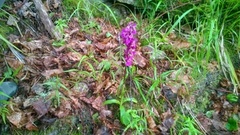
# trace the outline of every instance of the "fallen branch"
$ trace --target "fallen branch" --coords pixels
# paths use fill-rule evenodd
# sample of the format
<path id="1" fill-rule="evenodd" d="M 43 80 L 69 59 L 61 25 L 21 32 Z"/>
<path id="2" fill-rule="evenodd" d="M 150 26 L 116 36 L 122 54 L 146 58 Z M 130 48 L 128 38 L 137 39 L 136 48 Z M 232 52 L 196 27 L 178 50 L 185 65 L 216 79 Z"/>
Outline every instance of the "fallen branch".
<path id="1" fill-rule="evenodd" d="M 59 40 L 62 38 L 62 35 L 56 30 L 54 25 L 52 21 L 49 17 L 45 6 L 43 4 L 41 0 L 33 0 L 36 8 L 38 10 L 39 14 L 41 20 L 44 25 L 45 28 L 51 36 L 51 37 L 56 39 Z"/>

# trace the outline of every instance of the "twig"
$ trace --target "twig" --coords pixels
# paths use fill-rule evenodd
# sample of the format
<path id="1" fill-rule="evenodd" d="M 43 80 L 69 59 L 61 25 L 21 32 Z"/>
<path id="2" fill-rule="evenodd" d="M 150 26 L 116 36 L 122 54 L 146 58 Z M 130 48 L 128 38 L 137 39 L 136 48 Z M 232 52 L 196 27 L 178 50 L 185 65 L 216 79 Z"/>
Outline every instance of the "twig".
<path id="1" fill-rule="evenodd" d="M 38 10 L 40 17 L 41 20 L 45 27 L 45 28 L 51 36 L 51 37 L 56 39 L 59 40 L 61 39 L 62 35 L 56 30 L 54 25 L 52 21 L 49 17 L 46 9 L 41 0 L 33 0 L 36 8 Z"/>

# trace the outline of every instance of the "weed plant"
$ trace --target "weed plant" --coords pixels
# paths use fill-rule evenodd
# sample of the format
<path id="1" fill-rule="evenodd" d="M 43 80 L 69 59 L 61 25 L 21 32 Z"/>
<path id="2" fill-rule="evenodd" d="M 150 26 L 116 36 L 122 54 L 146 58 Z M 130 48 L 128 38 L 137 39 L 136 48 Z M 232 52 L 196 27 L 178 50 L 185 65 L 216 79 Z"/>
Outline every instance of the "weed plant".
<path id="1" fill-rule="evenodd" d="M 146 117 L 143 110 L 138 104 L 145 104 L 147 110 L 153 106 L 160 112 L 165 112 L 167 108 L 163 107 L 165 100 L 156 100 L 157 96 L 161 94 L 161 85 L 167 83 L 166 79 L 174 71 L 184 72 L 188 69 L 188 74 L 192 76 L 197 83 L 209 73 L 207 64 L 212 61 L 218 61 L 223 73 L 233 83 L 233 92 L 237 93 L 237 89 L 239 85 L 239 81 L 237 77 L 234 64 L 232 61 L 233 54 L 239 53 L 240 34 L 239 17 L 236 17 L 239 12 L 240 3 L 236 0 L 228 1 L 215 0 L 209 1 L 195 1 L 191 2 L 184 0 L 176 1 L 154 0 L 141 0 L 142 9 L 138 9 L 141 13 L 140 18 L 130 10 L 132 18 L 124 21 L 134 20 L 137 24 L 139 28 L 143 28 L 139 42 L 144 46 L 148 46 L 153 50 L 150 55 L 150 68 L 153 72 L 153 76 L 141 76 L 137 74 L 138 68 L 134 66 L 123 68 L 125 71 L 125 75 L 120 84 L 119 89 L 119 97 L 105 101 L 105 105 L 116 104 L 119 108 L 119 118 L 121 122 L 125 127 L 124 133 L 130 129 L 136 131 L 136 135 L 147 131 L 147 124 Z M 75 1 L 71 0 L 63 1 L 64 7 L 72 14 L 68 15 L 69 20 L 74 17 L 78 17 L 83 31 L 87 33 L 91 33 L 97 31 L 101 31 L 98 25 L 92 18 L 101 17 L 110 20 L 119 28 L 119 18 L 112 9 L 106 4 L 84 0 Z M 204 98 L 198 97 L 205 100 L 202 106 L 196 105 L 189 105 L 189 108 L 185 110 L 181 107 L 172 108 L 177 117 L 174 125 L 171 129 L 173 134 L 204 134 L 204 130 L 200 124 L 194 117 L 194 113 L 205 112 L 210 101 L 207 100 L 208 94 L 204 92 L 203 96 L 207 96 Z M 83 56 L 77 66 L 78 69 L 72 69 L 65 72 L 78 72 L 83 78 L 88 77 L 98 79 L 98 75 L 104 72 L 111 72 L 114 79 L 114 74 L 111 70 L 112 61 L 105 61 L 99 62 L 94 58 L 93 54 L 89 54 Z M 183 37 L 191 43 L 190 47 L 186 49 L 177 49 L 168 44 L 170 33 L 175 33 L 178 37 Z M 167 59 L 175 66 L 170 70 L 159 74 L 155 62 L 160 59 Z M 187 85 L 181 82 L 185 88 L 188 96 L 192 94 L 197 90 L 197 86 L 189 89 Z M 167 58 L 166 51 L 170 51 L 174 54 L 173 58 Z M 99 64 L 98 69 L 95 69 L 92 63 Z M 46 86 L 53 86 L 56 84 L 47 83 Z M 83 67 L 87 67 L 92 72 L 86 71 Z M 57 102 L 61 101 L 59 95 L 57 95 Z M 186 25 L 190 30 L 185 30 Z M 121 52 L 117 55 L 123 56 Z"/>
<path id="2" fill-rule="evenodd" d="M 239 12 L 239 2 L 235 0 L 231 1 L 226 1 L 215 0 L 211 1 L 197 1 L 193 2 L 183 1 L 144 1 L 144 8 L 142 12 L 142 19 L 147 18 L 149 23 L 145 30 L 145 34 L 142 35 L 148 38 L 143 40 L 144 45 L 150 44 L 155 52 L 160 52 L 161 55 L 161 49 L 163 50 L 174 49 L 172 48 L 167 48 L 166 45 L 158 45 L 153 42 L 160 38 L 160 42 L 164 42 L 164 40 L 170 33 L 175 31 L 175 33 L 186 38 L 192 43 L 188 50 L 180 49 L 173 52 L 177 59 L 171 61 L 179 63 L 178 68 L 184 66 L 190 69 L 190 73 L 197 83 L 200 79 L 205 77 L 209 72 L 207 67 L 207 63 L 217 60 L 224 74 L 233 84 L 233 92 L 236 93 L 239 86 L 239 81 L 232 60 L 239 56 L 232 57 L 234 54 L 239 53 L 239 24 L 240 17 L 235 17 Z M 149 90 L 149 93 L 154 91 L 160 83 L 165 83 L 159 78 L 161 77 L 155 75 L 153 82 Z M 196 109 L 195 113 L 204 112 L 210 101 L 209 100 L 205 100 L 203 107 L 191 106 Z M 196 130 L 188 129 L 188 132 L 194 134 L 200 134 L 200 131 Z M 176 132 L 182 132 L 187 129 L 183 127 L 179 127 Z M 186 31 L 183 26 L 189 26 L 191 31 Z M 165 30 L 165 34 L 159 32 L 160 29 Z M 155 53 L 150 61 L 154 61 L 156 53 Z M 190 94 L 197 89 L 191 89 Z M 192 116 L 188 116 L 186 121 L 191 121 L 188 119 Z M 155 69 L 154 64 L 151 64 L 152 68 Z M 166 22 L 160 25 L 159 22 Z M 197 126 L 197 123 L 191 125 Z M 176 3 L 180 3 L 180 5 L 176 5 Z M 208 96 L 208 93 L 203 94 Z M 181 125 L 187 125 L 182 123 Z M 165 74 L 164 72 L 161 76 Z"/>
<path id="3" fill-rule="evenodd" d="M 166 78 L 170 76 L 172 72 L 186 72 L 194 78 L 196 82 L 205 77 L 209 72 L 207 67 L 209 62 L 217 60 L 224 75 L 231 80 L 233 87 L 233 91 L 236 95 L 239 87 L 239 82 L 233 60 L 240 49 L 240 19 L 238 15 L 240 11 L 240 2 L 236 0 L 227 1 L 225 0 L 197 1 L 191 2 L 184 0 L 177 1 L 155 0 L 145 0 L 140 1 L 142 6 L 140 18 L 131 11 L 133 17 L 128 20 L 134 20 L 139 28 L 143 28 L 139 41 L 142 46 L 149 46 L 152 50 L 149 61 L 150 65 L 149 69 L 153 72 L 153 76 L 137 75 L 138 67 L 131 66 L 131 60 L 124 58 L 125 62 L 130 62 L 122 68 L 126 75 L 122 78 L 119 86 L 118 97 L 105 101 L 105 105 L 115 104 L 119 107 L 118 113 L 120 121 L 125 127 L 124 132 L 128 130 L 134 130 L 136 134 L 143 134 L 147 132 L 148 126 L 145 110 L 149 111 L 153 107 L 160 112 L 165 112 L 167 108 L 164 106 L 166 101 L 158 98 L 161 93 L 161 86 L 169 81 Z M 96 31 L 100 31 L 98 24 L 92 19 L 99 16 L 111 20 L 118 27 L 120 27 L 119 18 L 110 7 L 105 4 L 86 0 L 64 0 L 63 4 L 65 8 L 70 14 L 66 15 L 68 20 L 59 19 L 56 23 L 58 30 L 62 32 L 71 18 L 78 17 L 83 31 L 89 33 Z M 172 111 L 175 111 L 175 122 L 170 130 L 172 134 L 189 134 L 196 135 L 205 133 L 205 131 L 195 117 L 195 113 L 204 112 L 210 101 L 207 100 L 208 93 L 203 92 L 204 98 L 198 97 L 204 101 L 201 106 L 196 104 L 187 106 L 172 107 Z M 88 54 L 83 56 L 77 65 L 76 69 L 72 69 L 65 72 L 77 72 L 83 78 L 92 78 L 96 81 L 101 73 L 110 71 L 114 79 L 115 75 L 111 71 L 111 67 L 114 62 L 104 60 L 99 62 L 95 59 L 93 54 Z M 67 89 L 58 77 L 52 77 L 43 84 L 50 90 L 55 90 L 55 95 L 51 98 L 56 101 L 56 106 L 60 105 L 61 96 L 59 89 Z M 172 47 L 168 42 L 170 33 L 175 33 L 178 37 L 183 37 L 191 43 L 190 47 L 186 49 L 177 49 Z M 166 71 L 160 74 L 154 62 L 160 59 L 168 59 L 173 66 L 171 70 Z M 184 82 L 179 82 L 186 88 L 186 95 L 191 95 L 197 90 L 197 86 L 190 89 Z M 175 57 L 168 58 L 166 52 L 171 51 Z M 0 110 L 3 117 L 7 110 Z M 59 42 L 55 46 L 60 46 L 65 43 Z M 236 101 L 233 94 L 229 99 Z M 187 25 L 191 30 L 183 29 Z M 122 52 L 117 54 L 123 58 Z M 94 64 L 99 65 L 96 70 Z M 228 127 L 229 129 L 234 130 L 236 126 L 234 128 Z M 182 103 L 176 103 L 177 106 Z M 162 122 L 157 120 L 158 124 Z M 83 67 L 87 67 L 88 71 Z M 144 105 L 144 109 L 140 105 Z M 153 114 L 151 117 L 155 118 Z M 234 121 L 230 119 L 230 122 Z M 233 122 L 236 125 L 236 121 Z"/>
<path id="4" fill-rule="evenodd" d="M 0 113 L 1 119 L 4 124 L 7 124 L 7 115 L 9 114 L 9 110 L 7 106 L 11 103 L 11 102 L 4 100 L 0 100 Z M 10 97 L 4 93 L 0 91 L 0 95 L 3 96 L 10 98 L 12 97 Z"/>
<path id="5" fill-rule="evenodd" d="M 204 133 L 200 133 L 202 132 L 195 127 L 197 127 L 197 123 L 192 119 L 189 117 L 181 115 L 179 115 L 178 120 L 176 122 L 176 126 L 180 129 L 181 129 L 178 133 L 178 135 L 188 134 L 191 135 L 201 135 Z M 179 126 L 181 127 L 178 127 Z"/>
<path id="6" fill-rule="evenodd" d="M 82 25 L 85 24 L 92 23 L 94 17 L 100 17 L 112 22 L 113 23 L 119 27 L 119 21 L 120 19 L 109 6 L 104 3 L 99 1 L 87 0 L 81 0 L 77 1 L 73 0 L 67 0 L 63 2 L 64 7 L 66 7 L 66 12 L 72 11 L 72 10 L 74 11 L 69 13 L 71 14 L 65 16 L 69 16 L 68 22 L 73 17 L 75 17 L 80 18 L 78 19 L 82 21 L 80 22 Z"/>
<path id="7" fill-rule="evenodd" d="M 46 87 L 47 85 L 48 90 L 53 91 L 54 91 L 54 93 L 52 97 L 51 98 L 53 102 L 53 105 L 56 107 L 60 106 L 61 102 L 61 98 L 65 98 L 64 97 L 61 93 L 60 90 L 61 88 L 65 90 L 67 90 L 69 89 L 65 87 L 64 84 L 63 85 L 60 79 L 61 78 L 56 77 L 53 77 L 47 80 L 46 81 L 44 84 Z"/>

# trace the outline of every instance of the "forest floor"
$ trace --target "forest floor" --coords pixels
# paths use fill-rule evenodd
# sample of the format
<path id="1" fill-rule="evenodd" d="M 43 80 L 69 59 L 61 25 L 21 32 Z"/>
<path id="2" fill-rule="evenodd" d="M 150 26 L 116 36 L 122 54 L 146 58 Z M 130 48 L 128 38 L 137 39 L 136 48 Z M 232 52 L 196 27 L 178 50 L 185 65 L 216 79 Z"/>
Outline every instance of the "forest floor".
<path id="1" fill-rule="evenodd" d="M 125 65 L 123 56 L 125 47 L 122 43 L 119 35 L 122 29 L 127 23 L 117 27 L 104 19 L 100 18 L 95 18 L 88 21 L 83 25 L 80 25 L 81 21 L 77 18 L 72 18 L 64 29 L 64 41 L 54 41 L 45 30 L 41 32 L 32 31 L 29 27 L 21 27 L 22 35 L 11 33 L 6 38 L 15 46 L 20 49 L 25 58 L 23 63 L 17 60 L 10 50 L 4 56 L 6 62 L 2 61 L 0 65 L 3 70 L 0 71 L 2 75 L 8 71 L 7 67 L 10 67 L 12 71 L 18 71 L 14 78 L 18 83 L 19 89 L 16 95 L 12 97 L 8 106 L 7 125 L 2 126 L 1 132 L 8 134 L 49 134 L 95 134 L 99 135 L 118 134 L 129 134 L 138 133 L 143 131 L 148 134 L 168 134 L 171 132 L 177 132 L 181 134 L 197 133 L 202 134 L 239 134 L 239 129 L 232 133 L 226 129 L 226 125 L 236 122 L 228 118 L 234 114 L 239 115 L 239 104 L 228 101 L 226 96 L 230 93 L 231 86 L 229 81 L 221 75 L 217 62 L 206 63 L 209 71 L 205 76 L 199 76 L 197 79 L 192 77 L 191 71 L 186 62 L 179 62 L 175 52 L 183 49 L 191 51 L 191 44 L 183 37 L 179 37 L 174 31 L 166 37 L 162 37 L 162 45 L 171 46 L 172 49 L 158 50 L 157 55 L 151 55 L 155 53 L 155 49 L 148 45 L 143 46 L 141 41 L 148 38 L 143 28 L 149 24 L 143 21 L 142 26 L 138 26 L 138 46 L 134 60 L 133 67 L 127 68 Z M 135 124 L 123 119 L 129 116 L 122 116 L 121 109 L 131 110 L 131 120 L 136 120 Z M 35 20 L 28 19 L 28 22 L 40 23 Z M 128 125 L 130 125 L 126 131 L 125 130 Z M 146 127 L 148 129 L 140 129 Z"/>

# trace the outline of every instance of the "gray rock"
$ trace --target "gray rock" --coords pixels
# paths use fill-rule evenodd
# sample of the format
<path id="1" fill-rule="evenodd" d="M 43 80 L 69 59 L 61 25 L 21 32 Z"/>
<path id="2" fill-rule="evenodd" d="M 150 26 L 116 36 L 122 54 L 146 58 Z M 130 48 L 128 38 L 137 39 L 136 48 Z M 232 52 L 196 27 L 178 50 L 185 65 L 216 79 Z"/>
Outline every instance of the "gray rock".
<path id="1" fill-rule="evenodd" d="M 138 0 L 116 0 L 119 2 L 124 3 L 135 6 L 140 6 L 140 1 Z"/>
<path id="2" fill-rule="evenodd" d="M 5 1 L 6 0 L 0 0 L 0 9 L 2 7 Z"/>
<path id="3" fill-rule="evenodd" d="M 14 95 L 15 95 L 18 89 L 18 87 L 16 83 L 11 81 L 7 81 L 0 84 L 0 101 L 3 100 L 7 101 L 5 100 L 7 100 Z M 0 105 L 1 107 L 1 103 Z"/>

